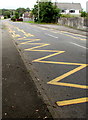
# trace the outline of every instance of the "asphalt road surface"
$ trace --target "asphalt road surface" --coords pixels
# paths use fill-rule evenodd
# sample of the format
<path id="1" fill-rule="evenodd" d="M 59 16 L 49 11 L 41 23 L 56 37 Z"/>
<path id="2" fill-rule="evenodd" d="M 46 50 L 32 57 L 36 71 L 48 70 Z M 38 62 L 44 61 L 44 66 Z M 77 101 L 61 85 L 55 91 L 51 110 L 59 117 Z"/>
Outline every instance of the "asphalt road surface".
<path id="1" fill-rule="evenodd" d="M 70 32 L 59 30 L 52 29 L 45 28 L 38 25 L 25 23 L 19 22 L 14 22 L 7 21 L 3 22 L 8 26 L 9 33 L 11 34 L 17 47 L 21 52 L 28 63 L 32 65 L 35 72 L 38 76 L 38 81 L 42 86 L 42 88 L 46 95 L 49 101 L 57 115 L 56 117 L 61 118 L 87 118 L 87 108 L 86 108 L 88 100 L 87 93 L 88 85 L 87 87 L 86 76 L 86 67 L 87 69 L 86 57 L 87 51 L 88 49 L 86 45 L 86 37 L 85 35 L 81 35 L 81 31 L 80 30 L 80 34 L 77 34 Z"/>

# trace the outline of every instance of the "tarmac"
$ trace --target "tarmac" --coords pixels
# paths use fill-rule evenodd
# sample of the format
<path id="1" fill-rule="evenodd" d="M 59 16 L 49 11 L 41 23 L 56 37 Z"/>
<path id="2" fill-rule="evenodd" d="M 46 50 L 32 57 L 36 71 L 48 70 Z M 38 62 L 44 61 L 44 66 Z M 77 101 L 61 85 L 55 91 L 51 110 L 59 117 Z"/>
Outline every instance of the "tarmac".
<path id="1" fill-rule="evenodd" d="M 2 82 L 3 86 L 2 91 L 2 116 L 3 120 L 5 118 L 13 119 L 11 118 L 25 118 L 30 120 L 32 118 L 36 120 L 37 118 L 44 119 L 49 118 L 47 119 L 53 120 L 52 116 L 44 101 L 35 84 L 31 76 L 29 71 L 27 71 L 27 69 L 18 51 L 13 42 L 12 38 L 7 31 L 5 26 L 3 26 L 2 31 L 3 29 L 2 38 Z M 77 34 L 85 35 L 86 36 L 88 35 L 86 31 L 84 31 L 78 30 L 63 26 L 53 25 L 43 24 L 45 25 L 39 24 L 38 25 L 38 26 L 47 28 L 61 31 L 65 31 Z M 24 23 L 27 24 L 29 23 Z"/>

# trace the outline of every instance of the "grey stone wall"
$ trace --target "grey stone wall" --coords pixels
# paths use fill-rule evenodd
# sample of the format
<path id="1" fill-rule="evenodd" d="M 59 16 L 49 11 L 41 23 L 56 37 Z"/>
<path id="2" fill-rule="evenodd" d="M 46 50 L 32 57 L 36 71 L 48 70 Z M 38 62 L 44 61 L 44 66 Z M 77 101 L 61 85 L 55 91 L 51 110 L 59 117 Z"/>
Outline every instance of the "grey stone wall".
<path id="1" fill-rule="evenodd" d="M 73 27 L 79 29 L 86 30 L 88 26 L 88 19 L 87 19 L 80 17 L 66 18 L 62 17 L 64 18 L 59 18 L 58 21 L 59 24 L 68 26 Z"/>

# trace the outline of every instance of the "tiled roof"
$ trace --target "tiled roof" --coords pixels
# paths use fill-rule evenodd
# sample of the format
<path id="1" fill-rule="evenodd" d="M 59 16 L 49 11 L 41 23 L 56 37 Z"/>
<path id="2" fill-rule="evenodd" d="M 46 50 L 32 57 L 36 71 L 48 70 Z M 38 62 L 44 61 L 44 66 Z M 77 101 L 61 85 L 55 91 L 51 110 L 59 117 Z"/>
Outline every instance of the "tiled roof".
<path id="1" fill-rule="evenodd" d="M 70 10 L 71 9 L 82 10 L 81 4 L 79 3 L 57 3 L 55 4 L 59 7 L 58 8 L 62 9 L 66 9 Z"/>

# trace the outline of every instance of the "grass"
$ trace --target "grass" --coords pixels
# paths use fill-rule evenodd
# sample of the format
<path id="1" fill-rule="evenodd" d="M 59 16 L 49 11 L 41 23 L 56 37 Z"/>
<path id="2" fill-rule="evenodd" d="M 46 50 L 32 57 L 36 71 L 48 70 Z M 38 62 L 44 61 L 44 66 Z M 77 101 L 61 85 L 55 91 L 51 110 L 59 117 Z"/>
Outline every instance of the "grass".
<path id="1" fill-rule="evenodd" d="M 58 23 L 43 23 L 31 21 L 22 21 L 28 23 L 40 24 L 47 24 L 54 25 L 58 25 Z"/>
<path id="2" fill-rule="evenodd" d="M 24 21 L 22 22 L 31 23 L 36 23 L 33 21 Z"/>

